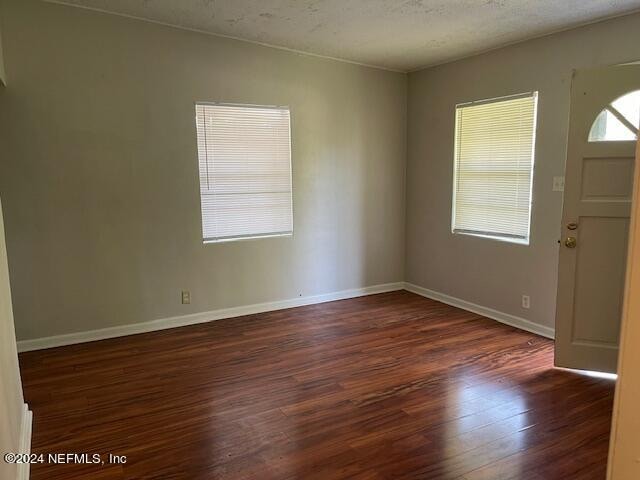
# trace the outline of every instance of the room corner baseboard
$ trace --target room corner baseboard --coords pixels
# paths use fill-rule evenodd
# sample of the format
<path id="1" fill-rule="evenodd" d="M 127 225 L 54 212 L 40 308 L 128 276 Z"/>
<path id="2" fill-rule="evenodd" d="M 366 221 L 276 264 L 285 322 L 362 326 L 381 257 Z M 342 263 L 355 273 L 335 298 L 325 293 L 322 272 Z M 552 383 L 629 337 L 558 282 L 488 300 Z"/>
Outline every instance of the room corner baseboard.
<path id="1" fill-rule="evenodd" d="M 208 322 L 217 320 L 290 308 L 358 297 L 362 296 L 401 290 L 405 288 L 404 282 L 396 282 L 334 292 L 323 294 L 229 308 L 179 316 L 165 318 L 132 324 L 48 337 L 17 341 L 18 352 L 24 352 L 75 344 L 124 336 Z"/>
<path id="2" fill-rule="evenodd" d="M 24 404 L 22 417 L 20 438 L 19 453 L 28 455 L 31 451 L 32 425 L 33 421 L 33 414 L 29 409 L 27 404 Z M 18 464 L 17 473 L 17 480 L 28 480 L 30 475 L 30 463 L 24 463 Z"/>
<path id="3" fill-rule="evenodd" d="M 422 296 L 481 315 L 522 330 L 537 334 L 550 339 L 555 339 L 555 330 L 549 327 L 537 324 L 526 319 L 502 312 L 470 302 L 406 282 L 405 283 L 405 290 L 415 293 Z"/>

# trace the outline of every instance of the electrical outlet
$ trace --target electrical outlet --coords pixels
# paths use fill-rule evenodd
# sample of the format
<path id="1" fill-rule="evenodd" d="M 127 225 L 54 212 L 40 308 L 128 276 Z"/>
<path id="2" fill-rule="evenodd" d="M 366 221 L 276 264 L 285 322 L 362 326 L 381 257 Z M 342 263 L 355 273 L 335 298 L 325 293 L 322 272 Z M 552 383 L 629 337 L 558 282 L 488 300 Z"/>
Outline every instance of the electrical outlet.
<path id="1" fill-rule="evenodd" d="M 191 302 L 191 296 L 190 291 L 182 291 L 182 304 L 190 304 Z"/>
<path id="2" fill-rule="evenodd" d="M 527 295 L 522 295 L 522 307 L 526 309 L 529 309 L 530 307 L 530 297 Z"/>

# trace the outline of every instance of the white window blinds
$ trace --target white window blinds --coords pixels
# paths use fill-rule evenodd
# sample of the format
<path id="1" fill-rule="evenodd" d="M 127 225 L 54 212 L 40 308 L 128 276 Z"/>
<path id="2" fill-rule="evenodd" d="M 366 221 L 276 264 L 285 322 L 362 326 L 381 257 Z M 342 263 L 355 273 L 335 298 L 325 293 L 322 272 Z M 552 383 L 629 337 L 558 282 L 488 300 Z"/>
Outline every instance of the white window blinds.
<path id="1" fill-rule="evenodd" d="M 196 108 L 196 121 L 200 179 L 201 205 L 204 241 L 219 241 L 255 237 L 291 234 L 293 229 L 290 140 L 290 116 L 288 108 L 197 103 Z"/>
<path id="2" fill-rule="evenodd" d="M 452 229 L 454 233 L 468 233 L 529 242 L 531 197 L 535 139 L 537 92 L 517 96 L 459 105 L 456 110 L 455 149 L 455 160 Z"/>

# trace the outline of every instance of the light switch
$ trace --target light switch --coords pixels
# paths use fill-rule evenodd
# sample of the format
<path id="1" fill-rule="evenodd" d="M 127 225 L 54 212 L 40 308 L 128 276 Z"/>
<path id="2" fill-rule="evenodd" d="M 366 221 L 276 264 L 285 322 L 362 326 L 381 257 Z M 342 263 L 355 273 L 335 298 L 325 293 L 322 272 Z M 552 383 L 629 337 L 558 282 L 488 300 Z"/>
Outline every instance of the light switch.
<path id="1" fill-rule="evenodd" d="M 565 177 L 563 176 L 555 176 L 557 177 L 553 177 L 553 191 L 563 192 L 564 190 Z"/>

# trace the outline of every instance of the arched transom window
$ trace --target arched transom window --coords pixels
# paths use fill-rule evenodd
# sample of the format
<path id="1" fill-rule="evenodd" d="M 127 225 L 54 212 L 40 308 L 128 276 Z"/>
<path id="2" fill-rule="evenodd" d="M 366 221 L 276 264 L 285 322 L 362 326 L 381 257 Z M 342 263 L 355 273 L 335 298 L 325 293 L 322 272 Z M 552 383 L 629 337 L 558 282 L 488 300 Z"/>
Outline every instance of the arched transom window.
<path id="1" fill-rule="evenodd" d="M 620 97 L 602 110 L 598 115 L 592 125 L 589 135 L 589 142 L 614 141 L 635 141 L 638 137 L 638 131 L 640 124 L 640 89 Z"/>

